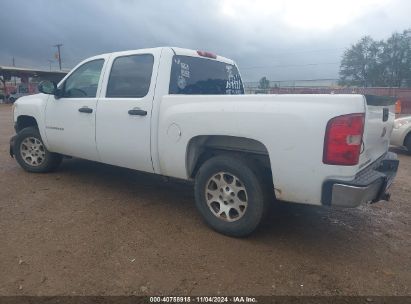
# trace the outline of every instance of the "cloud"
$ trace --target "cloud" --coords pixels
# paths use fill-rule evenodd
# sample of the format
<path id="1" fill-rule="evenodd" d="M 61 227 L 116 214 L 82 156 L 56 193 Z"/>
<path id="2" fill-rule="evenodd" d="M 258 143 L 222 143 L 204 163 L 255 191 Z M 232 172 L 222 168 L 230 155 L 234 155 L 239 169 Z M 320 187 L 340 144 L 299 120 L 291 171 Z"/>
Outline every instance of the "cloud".
<path id="1" fill-rule="evenodd" d="M 0 32 L 0 64 L 10 65 L 13 55 L 18 66 L 46 68 L 55 51 L 54 44 L 63 43 L 62 54 L 63 66 L 70 68 L 83 59 L 96 54 L 122 50 L 170 45 L 189 48 L 209 50 L 237 61 L 246 80 L 257 80 L 264 75 L 273 80 L 292 79 L 335 78 L 338 74 L 339 61 L 344 49 L 364 35 L 370 35 L 378 39 L 386 38 L 394 31 L 401 31 L 410 26 L 408 13 L 411 9 L 411 1 L 401 0 L 326 1 L 322 0 L 301 1 L 293 0 L 284 1 L 256 0 L 177 0 L 173 1 L 89 0 L 54 1 L 50 0 L 14 1 L 1 1 L 2 20 L 3 28 Z"/>

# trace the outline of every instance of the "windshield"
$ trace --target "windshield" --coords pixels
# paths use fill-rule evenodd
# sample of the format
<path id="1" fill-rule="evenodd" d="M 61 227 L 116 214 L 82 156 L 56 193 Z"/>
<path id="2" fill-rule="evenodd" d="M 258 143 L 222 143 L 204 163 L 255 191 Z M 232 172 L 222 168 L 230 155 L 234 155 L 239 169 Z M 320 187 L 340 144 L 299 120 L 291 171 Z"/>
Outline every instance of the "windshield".
<path id="1" fill-rule="evenodd" d="M 170 79 L 169 94 L 184 94 L 191 95 L 195 94 L 202 95 L 219 95 L 244 94 L 244 89 L 240 75 L 236 66 L 229 64 L 209 59 L 195 57 L 174 55 L 172 62 L 172 66 Z"/>

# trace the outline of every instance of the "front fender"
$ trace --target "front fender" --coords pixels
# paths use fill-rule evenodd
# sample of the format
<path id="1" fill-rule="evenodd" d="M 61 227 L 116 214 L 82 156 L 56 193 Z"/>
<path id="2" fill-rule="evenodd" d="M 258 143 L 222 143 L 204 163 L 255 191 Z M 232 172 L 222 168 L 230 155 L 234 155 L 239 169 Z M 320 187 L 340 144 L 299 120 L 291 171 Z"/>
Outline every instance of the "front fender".
<path id="1" fill-rule="evenodd" d="M 39 131 L 43 141 L 47 149 L 49 147 L 47 139 L 45 132 L 45 110 L 47 102 L 49 96 L 45 94 L 36 94 L 34 95 L 25 96 L 20 98 L 15 102 L 14 107 L 13 118 L 14 124 L 16 124 L 20 116 L 28 116 L 32 117 L 36 120 Z"/>

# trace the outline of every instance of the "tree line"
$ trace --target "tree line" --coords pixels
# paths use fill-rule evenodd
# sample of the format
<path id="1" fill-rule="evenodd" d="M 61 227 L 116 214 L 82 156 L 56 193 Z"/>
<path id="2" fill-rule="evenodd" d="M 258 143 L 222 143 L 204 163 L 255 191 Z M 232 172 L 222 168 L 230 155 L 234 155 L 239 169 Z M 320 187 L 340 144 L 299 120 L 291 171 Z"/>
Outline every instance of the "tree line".
<path id="1" fill-rule="evenodd" d="M 339 84 L 346 86 L 377 87 L 411 87 L 411 29 L 407 29 L 400 33 L 393 33 L 388 39 L 378 41 L 368 36 L 363 37 L 359 41 L 344 52 L 340 66 L 339 77 L 340 75 Z"/>

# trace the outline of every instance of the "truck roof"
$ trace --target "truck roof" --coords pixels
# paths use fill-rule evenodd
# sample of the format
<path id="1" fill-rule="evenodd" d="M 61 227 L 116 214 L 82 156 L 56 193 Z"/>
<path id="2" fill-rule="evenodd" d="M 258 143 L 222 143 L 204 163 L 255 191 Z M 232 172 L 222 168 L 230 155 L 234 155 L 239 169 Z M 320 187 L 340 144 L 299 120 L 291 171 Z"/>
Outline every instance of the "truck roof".
<path id="1" fill-rule="evenodd" d="M 193 57 L 204 58 L 212 60 L 215 60 L 229 64 L 233 64 L 234 66 L 235 62 L 234 61 L 228 58 L 221 56 L 217 55 L 217 58 L 215 59 L 208 58 L 200 56 L 197 52 L 197 50 L 188 49 L 176 47 L 158 47 L 154 48 L 150 48 L 138 49 L 139 50 L 144 50 L 151 51 L 155 49 L 162 49 L 167 48 L 172 50 L 176 55 L 189 56 Z M 128 51 L 123 51 L 107 53 L 101 55 L 107 55 L 112 54 L 117 56 L 130 51 L 131 50 L 126 50 Z"/>
<path id="2" fill-rule="evenodd" d="M 177 55 L 190 56 L 195 57 L 204 58 L 197 53 L 197 50 L 188 49 L 175 47 L 170 47 L 175 53 Z M 232 60 L 228 58 L 221 56 L 217 55 L 216 61 L 217 60 L 226 63 L 230 64 L 234 64 L 236 63 Z"/>

